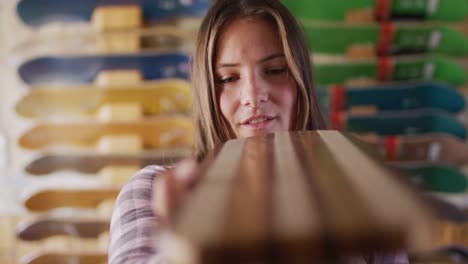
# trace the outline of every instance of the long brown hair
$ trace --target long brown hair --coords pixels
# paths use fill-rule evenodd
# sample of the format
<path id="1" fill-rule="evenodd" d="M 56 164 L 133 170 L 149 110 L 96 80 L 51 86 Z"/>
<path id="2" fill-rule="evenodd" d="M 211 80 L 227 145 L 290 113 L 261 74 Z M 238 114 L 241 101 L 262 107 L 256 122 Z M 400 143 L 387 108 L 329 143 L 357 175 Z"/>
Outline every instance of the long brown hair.
<path id="1" fill-rule="evenodd" d="M 282 42 L 285 56 L 290 71 L 298 86 L 297 108 L 295 130 L 310 130 L 326 128 L 319 107 L 316 95 L 309 53 L 302 30 L 293 16 L 278 0 L 217 0 L 207 14 L 202 23 L 198 35 L 192 68 L 192 81 L 194 92 L 193 112 L 195 129 L 194 142 L 194 155 L 199 161 L 203 158 L 209 149 L 232 138 L 228 125 L 222 116 L 220 109 L 218 105 L 214 71 L 215 56 L 218 39 L 225 25 L 230 21 L 237 18 L 259 16 L 272 21 L 275 25 Z"/>

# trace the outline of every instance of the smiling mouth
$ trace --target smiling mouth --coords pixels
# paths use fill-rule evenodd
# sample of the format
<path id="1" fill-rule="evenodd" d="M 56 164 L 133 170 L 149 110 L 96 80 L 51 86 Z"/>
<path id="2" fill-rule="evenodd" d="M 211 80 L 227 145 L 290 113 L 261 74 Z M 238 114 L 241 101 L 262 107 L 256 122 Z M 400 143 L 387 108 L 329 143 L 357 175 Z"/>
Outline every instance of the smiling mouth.
<path id="1" fill-rule="evenodd" d="M 260 118 L 255 118 L 245 122 L 241 124 L 242 126 L 247 127 L 256 128 L 260 128 L 264 127 L 277 118 L 275 117 L 258 117 Z"/>

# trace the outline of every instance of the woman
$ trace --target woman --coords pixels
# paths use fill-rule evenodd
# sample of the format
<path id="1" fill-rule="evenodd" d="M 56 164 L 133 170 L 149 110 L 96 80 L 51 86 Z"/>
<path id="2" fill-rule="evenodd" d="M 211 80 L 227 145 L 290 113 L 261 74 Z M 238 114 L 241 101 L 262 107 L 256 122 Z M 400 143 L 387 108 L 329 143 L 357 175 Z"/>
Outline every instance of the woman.
<path id="1" fill-rule="evenodd" d="M 324 129 L 324 124 L 316 98 L 308 50 L 301 30 L 294 18 L 278 0 L 218 0 L 209 11 L 200 28 L 193 63 L 192 77 L 194 92 L 194 107 L 193 112 L 195 125 L 194 158 L 199 161 L 216 145 L 223 143 L 230 139 L 262 135 L 279 131 Z M 122 190 L 117 200 L 111 223 L 111 239 L 109 251 L 109 263 L 136 263 L 157 262 L 159 257 L 154 241 L 153 233 L 161 220 L 160 214 L 164 214 L 165 206 L 171 202 L 158 206 L 159 211 L 153 213 L 152 206 L 153 185 L 156 179 L 155 200 L 163 201 L 175 195 L 166 195 L 168 189 L 182 191 L 195 177 L 196 163 L 188 161 L 178 165 L 171 172 L 164 175 L 165 186 L 158 177 L 166 169 L 159 166 L 150 166 L 137 173 Z M 406 263 L 405 255 L 402 262 L 384 262 L 387 263 Z M 169 183 L 178 186 L 169 188 Z"/>

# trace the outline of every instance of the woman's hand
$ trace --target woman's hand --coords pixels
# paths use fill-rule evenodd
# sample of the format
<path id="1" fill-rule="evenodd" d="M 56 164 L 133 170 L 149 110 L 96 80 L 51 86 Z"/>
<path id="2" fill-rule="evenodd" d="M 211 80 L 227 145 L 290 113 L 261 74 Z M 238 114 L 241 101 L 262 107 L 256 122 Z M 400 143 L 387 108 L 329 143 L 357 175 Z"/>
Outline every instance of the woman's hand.
<path id="1" fill-rule="evenodd" d="M 172 168 L 155 179 L 153 191 L 153 209 L 155 210 L 155 214 L 159 216 L 162 224 L 165 225 L 169 224 L 169 218 L 172 212 L 179 206 L 181 201 L 190 188 L 196 181 L 199 175 L 199 166 L 195 160 L 187 159 L 178 163 Z"/>

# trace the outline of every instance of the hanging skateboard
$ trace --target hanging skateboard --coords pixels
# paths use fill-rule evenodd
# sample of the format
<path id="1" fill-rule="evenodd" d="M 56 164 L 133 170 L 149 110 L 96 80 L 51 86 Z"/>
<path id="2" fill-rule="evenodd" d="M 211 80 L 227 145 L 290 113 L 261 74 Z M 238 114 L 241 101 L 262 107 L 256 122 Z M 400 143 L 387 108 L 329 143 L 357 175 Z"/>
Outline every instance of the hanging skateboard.
<path id="1" fill-rule="evenodd" d="M 105 137 L 132 136 L 140 143 L 142 149 L 151 149 L 181 147 L 190 147 L 192 143 L 192 132 L 193 128 L 190 118 L 183 116 L 164 116 L 160 117 L 150 118 L 137 121 L 104 123 L 102 122 L 83 121 L 74 123 L 66 122 L 57 122 L 41 123 L 24 133 L 19 140 L 19 145 L 26 149 L 42 149 L 55 146 L 62 145 L 74 146 L 76 148 L 92 149 L 103 142 L 99 141 Z"/>
<path id="2" fill-rule="evenodd" d="M 16 47 L 13 52 L 17 57 L 33 57 L 40 56 L 44 53 L 65 54 L 72 54 L 78 52 L 86 54 L 133 53 L 140 52 L 176 50 L 190 52 L 197 30 L 202 18 L 211 4 L 209 0 L 184 1 L 164 0 L 151 1 L 147 0 L 111 0 L 95 1 L 89 0 L 78 3 L 65 3 L 58 1 L 33 1 L 26 0 L 18 2 L 17 11 L 24 23 L 32 27 L 38 27 L 59 23 L 62 27 L 56 27 L 55 32 L 38 31 Z M 82 27 L 83 22 L 90 22 L 90 27 Z M 79 22 L 80 26 L 73 27 L 73 22 Z"/>
<path id="3" fill-rule="evenodd" d="M 468 3 L 464 0 L 372 0 L 359 0 L 351 1 L 329 0 L 316 0 L 312 1 L 306 0 L 281 0 L 291 11 L 295 16 L 302 19 L 358 22 L 381 21 L 402 19 L 409 20 L 428 20 L 451 21 L 461 21 L 468 15 Z"/>
<path id="4" fill-rule="evenodd" d="M 448 27 L 429 25 L 401 24 L 386 23 L 382 24 L 360 24 L 356 25 L 341 23 L 303 22 L 302 25 L 304 32 L 309 44 L 309 48 L 313 53 L 344 54 L 357 57 L 362 56 L 377 56 L 431 52 L 456 56 L 461 56 L 468 55 L 468 39 L 461 33 Z"/>
<path id="5" fill-rule="evenodd" d="M 439 133 L 449 134 L 462 139 L 466 139 L 466 132 L 465 125 L 454 117 L 446 113 L 438 111 L 423 110 L 419 111 L 407 111 L 387 112 L 376 114 L 346 114 L 342 112 L 336 112 L 331 114 L 330 121 L 330 127 L 341 131 L 345 131 L 357 133 L 374 133 L 381 136 L 398 135 L 419 135 Z"/>
<path id="6" fill-rule="evenodd" d="M 59 22 L 83 22 L 90 21 L 96 9 L 111 6 L 134 6 L 141 10 L 142 16 L 146 24 L 152 23 L 176 17 L 203 17 L 212 4 L 210 0 L 133 0 L 85 0 L 77 2 L 69 2 L 49 0 L 20 0 L 16 7 L 18 15 L 25 24 L 33 27 L 37 27 L 48 23 Z"/>
<path id="7" fill-rule="evenodd" d="M 401 81 L 439 81 L 458 86 L 466 84 L 467 80 L 467 76 L 466 69 L 461 65 L 446 57 L 440 56 L 428 56 L 404 57 L 383 57 L 378 59 L 360 60 L 341 59 L 336 61 L 328 61 L 318 59 L 320 58 L 315 59 L 314 70 L 316 82 L 320 85 L 345 84 L 352 81 L 365 79 L 376 82 Z"/>
<path id="8" fill-rule="evenodd" d="M 408 178 L 407 179 L 410 183 L 420 188 L 424 191 L 446 193 L 463 193 L 467 190 L 468 182 L 468 178 L 462 173 L 456 169 L 445 165 L 423 164 L 414 165 L 400 164 L 392 164 L 392 166 L 398 168 L 405 173 Z"/>
<path id="9" fill-rule="evenodd" d="M 41 56 L 48 54 L 61 55 L 69 55 L 73 54 L 88 55 L 118 54 L 127 53 L 154 52 L 172 52 L 176 51 L 188 53 L 191 53 L 196 37 L 197 29 L 185 28 L 174 25 L 158 25 L 157 27 L 127 30 L 97 32 L 86 30 L 73 30 L 56 33 L 38 31 L 14 47 L 11 51 L 12 56 L 20 58 L 31 58 Z"/>
<path id="10" fill-rule="evenodd" d="M 456 241 L 461 244 L 445 245 L 438 248 L 431 252 L 420 253 L 411 255 L 411 260 L 415 263 L 464 263 L 468 262 L 468 248 L 465 246 L 468 245 L 468 241 L 464 242 L 460 238 L 460 241 Z M 464 247 L 461 243 L 465 243 Z"/>
<path id="11" fill-rule="evenodd" d="M 93 217 L 95 218 L 85 217 L 62 217 L 58 216 L 44 215 L 28 220 L 22 222 L 18 224 L 16 232 L 18 238 L 25 241 L 36 241 L 45 239 L 54 236 L 61 235 L 76 236 L 80 238 L 98 238 L 103 233 L 109 231 L 110 224 L 108 219 Z"/>
<path id="12" fill-rule="evenodd" d="M 163 165 L 173 164 L 182 159 L 190 156 L 191 151 L 188 149 L 168 149 L 157 151 L 150 151 L 139 154 L 104 154 L 94 153 L 72 154 L 63 154 L 59 153 L 53 154 L 45 154 L 32 161 L 25 167 L 25 171 L 30 174 L 40 176 L 50 174 L 59 171 L 66 170 L 79 172 L 85 174 L 97 174 L 103 169 L 109 166 L 117 165 L 122 166 L 133 166 L 141 168 L 152 164 Z"/>
<path id="13" fill-rule="evenodd" d="M 49 250 L 41 250 L 30 253 L 26 255 L 21 258 L 21 263 L 28 264 L 39 264 L 62 263 L 81 263 L 85 264 L 100 263 L 106 263 L 108 260 L 106 249 L 91 251 L 82 251 L 66 250 L 68 251 L 61 250 L 57 251 L 48 249 Z"/>
<path id="14" fill-rule="evenodd" d="M 391 84 L 391 83 L 362 87 L 352 86 L 347 87 L 340 85 L 318 89 L 318 97 L 321 104 L 321 109 L 325 114 L 330 112 L 345 111 L 353 107 L 362 106 L 370 106 L 379 111 L 409 110 L 418 109 L 438 109 L 453 113 L 461 112 L 465 106 L 465 98 L 456 88 L 442 83 L 430 82 L 414 82 L 410 83 Z"/>
<path id="15" fill-rule="evenodd" d="M 430 135 L 396 136 L 383 137 L 369 142 L 383 154 L 387 161 L 392 162 L 401 162 L 407 164 L 416 164 L 426 162 L 432 162 L 441 163 L 457 167 L 460 167 L 468 163 L 468 146 L 465 142 L 454 136 L 447 134 L 434 134 Z"/>
<path id="16" fill-rule="evenodd" d="M 127 103 L 136 104 L 141 107 L 142 115 L 152 115 L 176 113 L 188 113 L 191 111 L 192 97 L 191 85 L 186 80 L 170 79 L 164 80 L 147 82 L 124 85 L 117 85 L 101 87 L 97 85 L 65 86 L 33 86 L 31 91 L 16 104 L 16 112 L 24 117 L 31 118 L 44 118 L 54 116 L 95 117 L 99 114 L 101 107 L 107 104 L 112 104 Z"/>
<path id="17" fill-rule="evenodd" d="M 144 53 L 140 54 L 104 55 L 86 56 L 39 57 L 25 62 L 20 65 L 18 69 L 18 73 L 21 79 L 29 85 L 47 84 L 54 83 L 66 84 L 89 83 L 95 80 L 98 74 L 103 71 L 120 70 L 138 70 L 142 75 L 144 80 L 152 80 L 166 78 L 174 78 L 189 79 L 190 67 L 189 63 L 190 59 L 188 55 L 181 53 Z"/>
<path id="18" fill-rule="evenodd" d="M 178 53 L 173 54 L 133 54 L 106 56 L 60 57 L 41 57 L 23 63 L 18 70 L 21 79 L 30 85 L 50 82 L 73 83 L 92 82 L 98 73 L 105 70 L 126 69 L 135 69 L 141 71 L 145 80 L 164 78 L 179 78 L 188 79 L 189 73 L 189 56 Z M 391 57 L 386 58 L 363 60 L 350 60 L 346 59 L 332 62 L 316 60 L 314 65 L 315 77 L 318 84 L 325 85 L 344 83 L 351 80 L 365 78 L 377 81 L 437 80 L 456 85 L 463 85 L 467 79 L 465 69 L 460 65 L 445 57 L 439 56 L 424 56 L 419 57 L 395 58 Z"/>
<path id="19" fill-rule="evenodd" d="M 120 188 L 115 188 L 97 188 L 75 189 L 51 189 L 41 190 L 30 194 L 24 201 L 24 206 L 29 210 L 35 212 L 41 212 L 59 208 L 70 208 L 95 209 L 104 202 L 111 200 L 115 201 L 120 191 Z"/>

